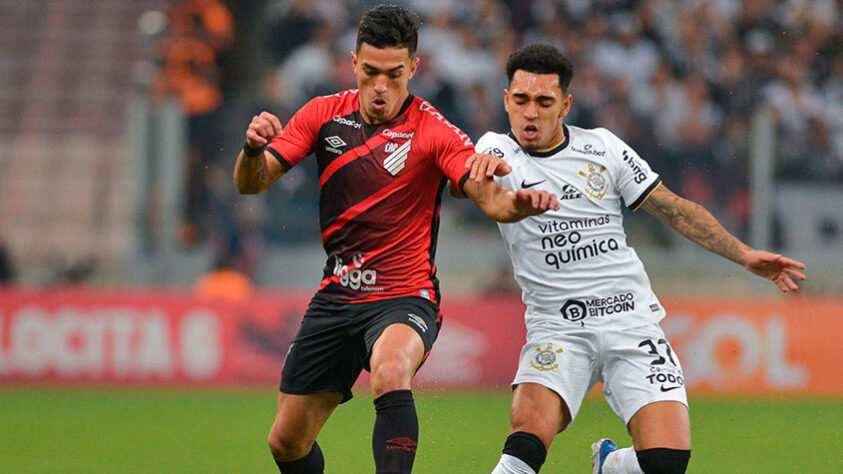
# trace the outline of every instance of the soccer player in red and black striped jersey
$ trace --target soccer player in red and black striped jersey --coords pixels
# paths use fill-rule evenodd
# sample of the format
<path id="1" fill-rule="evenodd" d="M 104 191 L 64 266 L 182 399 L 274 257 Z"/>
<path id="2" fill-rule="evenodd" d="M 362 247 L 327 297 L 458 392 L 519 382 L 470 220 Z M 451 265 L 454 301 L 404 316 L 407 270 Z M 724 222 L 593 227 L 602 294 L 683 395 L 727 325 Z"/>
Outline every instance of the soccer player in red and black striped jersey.
<path id="1" fill-rule="evenodd" d="M 440 298 L 434 260 L 441 198 L 446 182 L 450 179 L 492 219 L 508 223 L 558 207 L 555 195 L 540 190 L 509 190 L 490 180 L 470 180 L 466 162 L 474 154 L 471 138 L 450 123 L 426 101 L 410 94 L 407 86 L 417 67 L 418 16 L 403 7 L 380 5 L 366 12 L 359 25 L 356 50 L 350 54 L 359 89 L 313 99 L 295 114 L 283 130 L 278 118 L 266 111 L 253 118 L 246 134 L 246 143 L 235 164 L 234 179 L 240 193 L 259 194 L 305 157 L 315 153 L 319 172 L 322 243 L 328 257 L 322 281 L 307 310 L 284 364 L 276 417 L 269 435 L 269 446 L 281 473 L 322 473 L 325 462 L 315 438 L 337 405 L 352 398 L 351 386 L 364 368 L 370 371 L 376 416 L 372 444 L 377 473 L 410 473 L 418 442 L 418 423 L 411 390 L 412 377 L 431 350 L 441 325 Z"/>

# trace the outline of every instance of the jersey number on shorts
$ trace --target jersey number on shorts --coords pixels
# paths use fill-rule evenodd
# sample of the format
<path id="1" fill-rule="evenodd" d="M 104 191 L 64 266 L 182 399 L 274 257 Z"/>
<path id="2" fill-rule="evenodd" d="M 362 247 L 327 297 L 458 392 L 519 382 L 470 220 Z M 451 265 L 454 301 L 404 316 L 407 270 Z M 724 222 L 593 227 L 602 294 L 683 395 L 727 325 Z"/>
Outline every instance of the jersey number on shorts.
<path id="1" fill-rule="evenodd" d="M 651 362 L 650 365 L 662 365 L 667 361 L 659 352 L 656 345 L 650 338 L 641 342 L 637 347 L 649 347 L 647 353 L 659 357 Z M 673 367 L 677 365 L 673 358 L 671 349 L 666 339 L 660 338 L 656 343 L 664 345 L 666 355 Z"/>

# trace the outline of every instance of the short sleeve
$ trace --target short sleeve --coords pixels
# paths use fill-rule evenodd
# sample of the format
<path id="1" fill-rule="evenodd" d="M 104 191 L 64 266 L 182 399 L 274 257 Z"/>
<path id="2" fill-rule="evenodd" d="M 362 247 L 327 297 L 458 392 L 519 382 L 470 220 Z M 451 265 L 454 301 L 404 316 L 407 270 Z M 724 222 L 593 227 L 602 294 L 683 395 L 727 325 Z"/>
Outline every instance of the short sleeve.
<path id="1" fill-rule="evenodd" d="M 613 144 L 614 157 L 617 161 L 616 165 L 616 176 L 618 190 L 627 206 L 630 210 L 637 210 L 661 182 L 659 175 L 651 169 L 648 163 L 644 160 L 628 145 L 615 135 L 611 135 Z"/>
<path id="2" fill-rule="evenodd" d="M 322 123 L 321 108 L 317 98 L 310 101 L 295 113 L 279 135 L 275 137 L 268 147 L 268 151 L 277 158 L 287 171 L 312 153 Z"/>
<path id="3" fill-rule="evenodd" d="M 506 160 L 506 157 L 504 151 L 504 147 L 499 144 L 496 139 L 494 134 L 491 132 L 487 132 L 479 139 L 475 145 L 475 152 L 478 153 L 493 155 Z M 502 185 L 505 177 L 501 177 L 494 175 L 492 179 Z"/>
<path id="4" fill-rule="evenodd" d="M 437 134 L 436 147 L 434 151 L 436 163 L 448 179 L 459 186 L 460 190 L 470 174 L 470 170 L 465 167 L 465 163 L 474 152 L 474 146 L 468 135 L 463 132 L 447 127 L 442 126 Z"/>

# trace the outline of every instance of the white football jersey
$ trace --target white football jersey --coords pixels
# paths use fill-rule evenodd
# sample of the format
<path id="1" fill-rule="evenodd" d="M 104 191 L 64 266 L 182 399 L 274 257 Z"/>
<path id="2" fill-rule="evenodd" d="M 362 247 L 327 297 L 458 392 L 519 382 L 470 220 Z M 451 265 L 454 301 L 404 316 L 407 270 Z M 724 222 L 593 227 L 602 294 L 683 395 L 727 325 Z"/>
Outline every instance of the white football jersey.
<path id="1" fill-rule="evenodd" d="M 494 178 L 502 185 L 511 189 L 538 189 L 557 194 L 561 209 L 524 219 L 519 222 L 499 225 L 527 309 L 525 317 L 528 329 L 553 328 L 568 325 L 621 328 L 637 327 L 660 321 L 665 313 L 651 287 L 642 263 L 633 249 L 627 245 L 620 203 L 635 210 L 661 182 L 658 175 L 623 141 L 606 129 L 589 130 L 563 125 L 566 139 L 559 147 L 544 153 L 526 153 L 512 135 L 486 133 L 476 144 L 475 151 L 497 155 L 513 168 L 507 176 Z"/>

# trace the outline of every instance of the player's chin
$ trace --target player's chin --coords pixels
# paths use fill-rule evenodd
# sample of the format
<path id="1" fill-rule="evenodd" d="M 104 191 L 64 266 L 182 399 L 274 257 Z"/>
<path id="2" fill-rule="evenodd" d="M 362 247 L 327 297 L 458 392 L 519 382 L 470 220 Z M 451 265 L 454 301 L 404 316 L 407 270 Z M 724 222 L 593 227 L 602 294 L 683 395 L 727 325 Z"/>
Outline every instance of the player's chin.
<path id="1" fill-rule="evenodd" d="M 523 135 L 519 138 L 519 142 L 524 150 L 529 153 L 535 152 L 539 150 L 539 146 L 538 140 L 525 137 Z"/>

